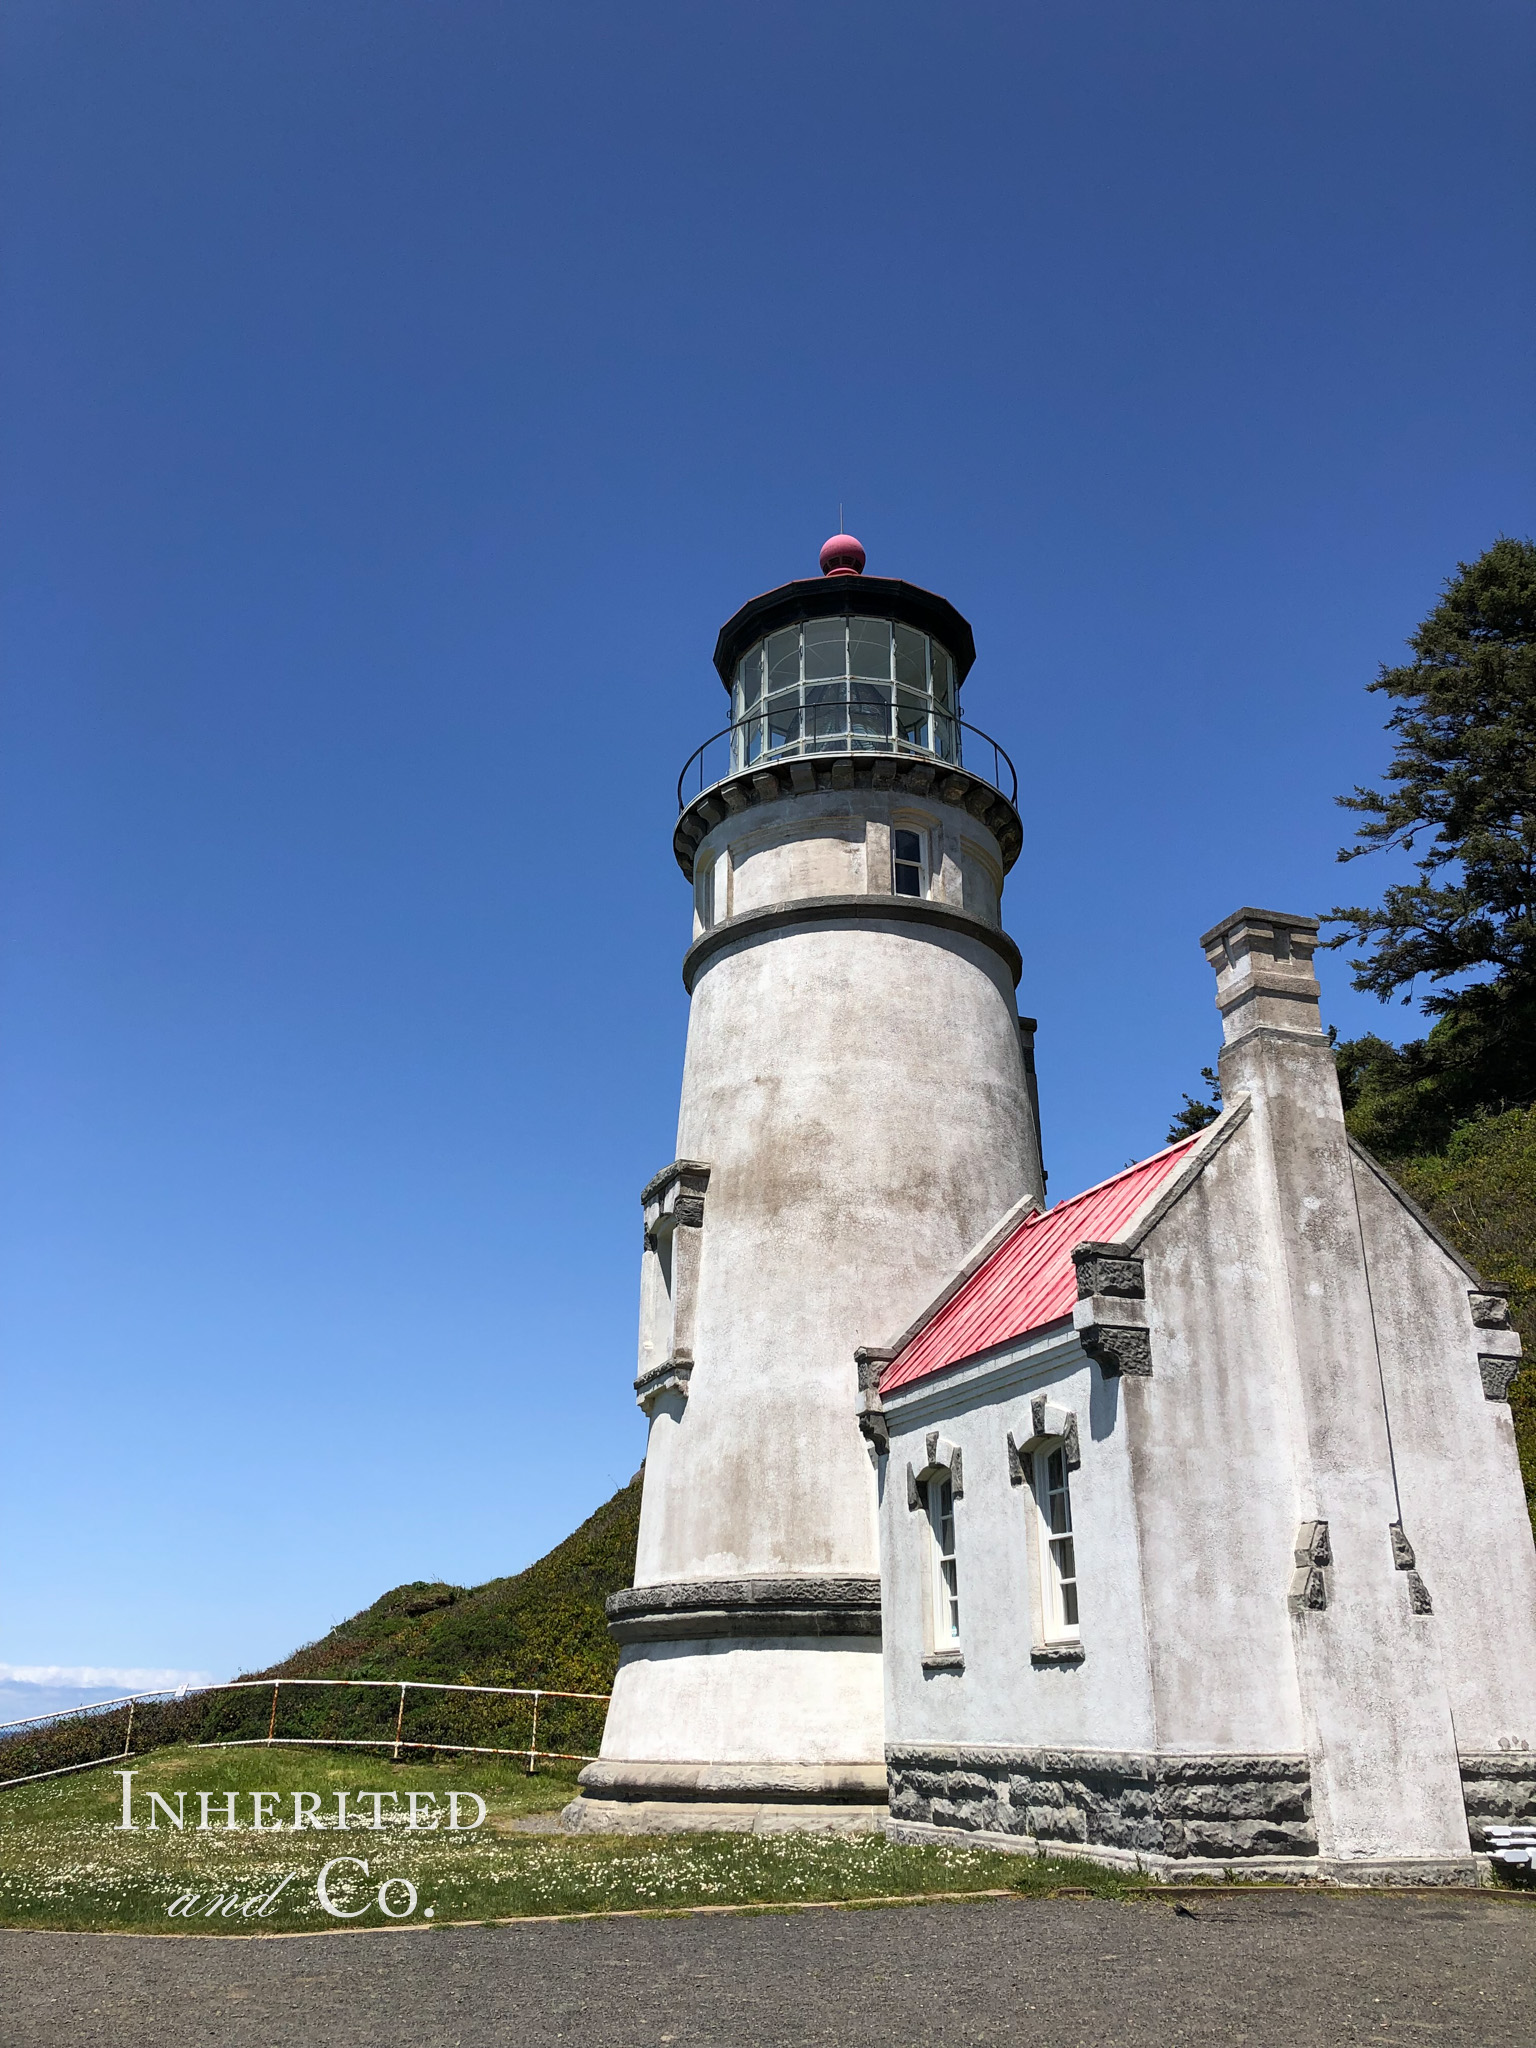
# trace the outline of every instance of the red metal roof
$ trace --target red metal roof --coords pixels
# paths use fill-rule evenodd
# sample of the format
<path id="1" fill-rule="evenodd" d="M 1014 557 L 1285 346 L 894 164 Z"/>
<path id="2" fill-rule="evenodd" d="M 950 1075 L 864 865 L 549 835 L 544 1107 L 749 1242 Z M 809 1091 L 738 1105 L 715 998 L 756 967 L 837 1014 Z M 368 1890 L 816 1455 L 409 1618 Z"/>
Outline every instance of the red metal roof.
<path id="1" fill-rule="evenodd" d="M 1126 1225 L 1181 1165 L 1199 1137 L 1191 1137 L 1052 1209 L 1025 1219 L 907 1344 L 881 1375 L 881 1392 L 889 1392 L 1071 1315 L 1077 1296 L 1076 1274 L 1070 1251 L 1083 1242 L 1114 1242 Z"/>

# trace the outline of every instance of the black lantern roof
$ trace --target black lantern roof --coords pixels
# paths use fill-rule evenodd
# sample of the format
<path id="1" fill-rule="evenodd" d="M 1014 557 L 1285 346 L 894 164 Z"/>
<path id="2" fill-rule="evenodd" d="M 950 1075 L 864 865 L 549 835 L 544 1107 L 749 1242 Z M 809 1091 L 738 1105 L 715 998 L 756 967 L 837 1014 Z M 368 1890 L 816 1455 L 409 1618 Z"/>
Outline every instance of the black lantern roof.
<path id="1" fill-rule="evenodd" d="M 739 658 L 767 634 L 800 621 L 839 616 L 866 616 L 895 620 L 931 636 L 947 649 L 956 664 L 956 684 L 963 682 L 976 658 L 971 625 L 945 598 L 902 580 L 843 573 L 793 581 L 761 595 L 742 606 L 719 631 L 713 662 L 727 690 L 731 688 Z"/>

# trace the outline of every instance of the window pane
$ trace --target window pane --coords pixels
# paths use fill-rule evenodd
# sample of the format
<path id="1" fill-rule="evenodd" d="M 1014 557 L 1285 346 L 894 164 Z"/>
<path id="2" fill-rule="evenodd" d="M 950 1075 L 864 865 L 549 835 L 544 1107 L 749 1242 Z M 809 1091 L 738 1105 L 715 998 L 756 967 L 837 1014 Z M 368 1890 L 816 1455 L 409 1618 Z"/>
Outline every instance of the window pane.
<path id="1" fill-rule="evenodd" d="M 1067 1584 L 1062 1587 L 1062 1605 L 1064 1622 L 1069 1626 L 1076 1627 L 1079 1623 L 1077 1590 L 1075 1584 Z"/>
<path id="2" fill-rule="evenodd" d="M 926 637 L 912 628 L 899 624 L 894 627 L 895 647 L 895 677 L 898 682 L 925 694 L 928 688 Z"/>
<path id="3" fill-rule="evenodd" d="M 806 714 L 806 735 L 808 743 L 840 741 L 847 732 L 848 709 L 845 683 L 840 680 L 835 683 L 808 685 L 805 690 Z"/>
<path id="4" fill-rule="evenodd" d="M 772 691 L 798 685 L 800 678 L 800 634 L 798 627 L 772 634 L 766 643 L 767 659 L 767 688 Z"/>
<path id="5" fill-rule="evenodd" d="M 931 644 L 932 658 L 932 693 L 943 708 L 952 709 L 954 704 L 954 666 L 949 654 L 936 641 Z"/>
<path id="6" fill-rule="evenodd" d="M 951 717 L 941 714 L 934 714 L 932 749 L 942 760 L 956 761 L 956 721 Z"/>
<path id="7" fill-rule="evenodd" d="M 806 679 L 841 678 L 846 675 L 846 621 L 842 618 L 807 621 L 804 630 Z"/>
<path id="8" fill-rule="evenodd" d="M 912 697 L 903 693 L 898 695 L 897 710 L 897 735 L 908 744 L 927 748 L 929 741 L 929 710 L 926 697 Z"/>
<path id="9" fill-rule="evenodd" d="M 883 742 L 888 741 L 891 734 L 891 686 L 860 681 L 850 684 L 849 693 L 851 701 L 850 713 L 851 727 L 854 734 Z"/>
<path id="10" fill-rule="evenodd" d="M 921 863 L 921 841 L 918 832 L 898 828 L 893 834 L 894 852 L 896 860 L 904 862 Z"/>
<path id="11" fill-rule="evenodd" d="M 888 681 L 891 675 L 891 625 L 885 621 L 854 618 L 849 623 L 850 675 Z"/>
<path id="12" fill-rule="evenodd" d="M 761 692 L 763 661 L 763 650 L 760 644 L 741 662 L 739 672 L 739 703 L 738 716 L 743 715 L 757 703 Z"/>
<path id="13" fill-rule="evenodd" d="M 1065 1473 L 1063 1453 L 1060 1449 L 1050 1452 L 1048 1459 L 1048 1484 L 1053 1491 L 1059 1490 L 1065 1485 Z"/>
<path id="14" fill-rule="evenodd" d="M 797 694 L 770 698 L 767 704 L 767 743 L 770 750 L 776 750 L 799 743 L 801 731 L 799 699 Z"/>
<path id="15" fill-rule="evenodd" d="M 1076 1581 L 1074 1540 L 1069 1536 L 1053 1543 L 1052 1547 L 1056 1560 L 1058 1572 L 1063 1581 Z"/>

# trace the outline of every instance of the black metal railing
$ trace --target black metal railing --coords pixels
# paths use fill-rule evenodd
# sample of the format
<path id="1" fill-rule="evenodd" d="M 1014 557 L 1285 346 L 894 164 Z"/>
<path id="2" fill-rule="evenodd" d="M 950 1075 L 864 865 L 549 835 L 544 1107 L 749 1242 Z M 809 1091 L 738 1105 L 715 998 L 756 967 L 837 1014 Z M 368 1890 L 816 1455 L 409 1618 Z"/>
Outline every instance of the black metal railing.
<path id="1" fill-rule="evenodd" d="M 771 711 L 762 706 L 712 735 L 690 756 L 679 777 L 677 793 L 680 812 L 711 788 L 737 774 L 791 759 L 843 755 L 891 755 L 952 765 L 991 783 L 1011 804 L 1017 801 L 1017 774 L 1010 756 L 991 736 L 929 700 L 894 699 L 888 686 L 856 683 L 839 694 L 817 685 L 805 687 L 805 699 Z M 976 764 L 978 752 L 991 769 Z M 964 759 L 968 739 L 972 759 Z"/>

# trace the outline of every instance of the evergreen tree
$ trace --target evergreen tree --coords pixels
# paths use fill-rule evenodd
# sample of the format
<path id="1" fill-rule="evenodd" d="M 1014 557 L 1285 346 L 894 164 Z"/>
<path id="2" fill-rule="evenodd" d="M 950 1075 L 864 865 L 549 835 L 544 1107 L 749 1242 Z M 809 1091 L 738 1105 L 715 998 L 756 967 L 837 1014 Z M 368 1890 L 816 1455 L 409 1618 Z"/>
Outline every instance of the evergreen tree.
<path id="1" fill-rule="evenodd" d="M 1339 1047 L 1340 1075 L 1351 1122 L 1366 1142 L 1396 1153 L 1436 1149 L 1468 1117 L 1529 1105 L 1536 1097 L 1536 543 L 1503 538 L 1449 581 L 1439 602 L 1410 640 L 1412 662 L 1383 670 L 1371 687 L 1398 701 L 1387 728 L 1396 738 L 1385 792 L 1359 787 L 1340 804 L 1362 816 L 1354 845 L 1340 851 L 1342 862 L 1394 846 L 1417 852 L 1417 880 L 1388 886 L 1378 906 L 1337 906 L 1329 919 L 1347 929 L 1328 943 L 1369 949 L 1351 961 L 1357 987 L 1386 1000 L 1402 989 L 1410 1002 L 1421 978 L 1431 985 L 1420 1007 L 1437 1020 L 1426 1039 L 1398 1049 L 1371 1035 Z"/>
<path id="2" fill-rule="evenodd" d="M 1186 1092 L 1183 1097 L 1184 1107 L 1177 1113 L 1168 1130 L 1166 1142 L 1171 1144 L 1190 1136 L 1209 1126 L 1221 1114 L 1221 1094 L 1219 1080 L 1214 1068 L 1207 1066 L 1200 1069 L 1200 1075 L 1212 1100 L 1206 1100 L 1192 1096 Z"/>

